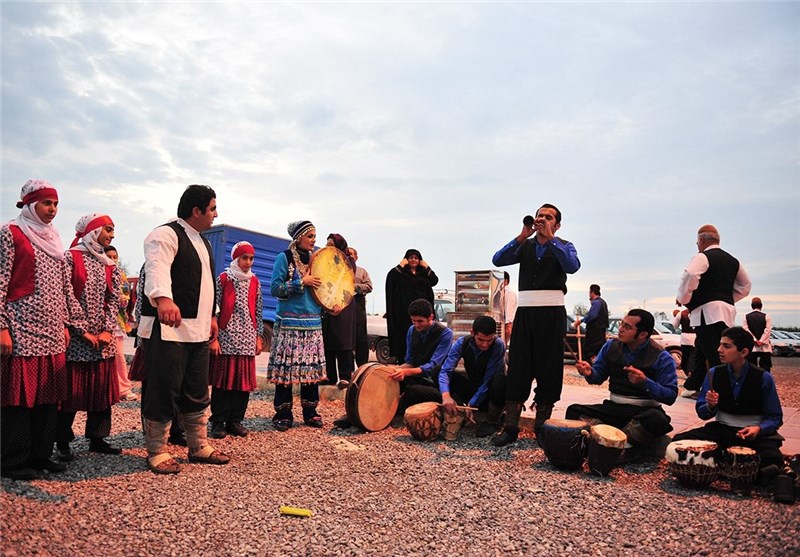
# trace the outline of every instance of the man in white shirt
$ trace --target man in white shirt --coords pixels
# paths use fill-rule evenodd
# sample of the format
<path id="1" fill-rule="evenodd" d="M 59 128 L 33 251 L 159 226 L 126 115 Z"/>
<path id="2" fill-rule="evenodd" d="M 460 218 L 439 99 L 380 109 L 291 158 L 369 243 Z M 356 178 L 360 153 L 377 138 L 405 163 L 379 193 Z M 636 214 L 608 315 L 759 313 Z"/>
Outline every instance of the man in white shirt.
<path id="1" fill-rule="evenodd" d="M 715 227 L 707 224 L 699 228 L 697 235 L 697 243 L 698 253 L 691 259 L 684 272 L 679 285 L 676 303 L 687 307 L 690 312 L 690 323 L 696 332 L 695 347 L 707 361 L 708 366 L 699 365 L 684 384 L 684 389 L 696 391 L 702 386 L 708 368 L 720 365 L 718 350 L 722 332 L 735 324 L 736 310 L 734 304 L 745 297 L 750 293 L 751 283 L 749 276 L 738 260 L 720 248 L 720 235 Z"/>
<path id="2" fill-rule="evenodd" d="M 179 466 L 167 449 L 167 439 L 175 408 L 180 412 L 184 424 L 191 462 L 226 464 L 230 460 L 228 456 L 210 446 L 207 440 L 207 421 L 205 410 L 210 402 L 208 387 L 209 339 L 216 337 L 214 268 L 210 246 L 200 233 L 210 228 L 217 215 L 215 193 L 209 186 L 191 185 L 184 192 L 178 206 L 178 218 L 153 230 L 144 240 L 145 280 L 139 335 L 143 340 L 147 379 L 142 398 L 142 411 L 149 469 L 158 474 L 174 474 L 179 472 Z"/>

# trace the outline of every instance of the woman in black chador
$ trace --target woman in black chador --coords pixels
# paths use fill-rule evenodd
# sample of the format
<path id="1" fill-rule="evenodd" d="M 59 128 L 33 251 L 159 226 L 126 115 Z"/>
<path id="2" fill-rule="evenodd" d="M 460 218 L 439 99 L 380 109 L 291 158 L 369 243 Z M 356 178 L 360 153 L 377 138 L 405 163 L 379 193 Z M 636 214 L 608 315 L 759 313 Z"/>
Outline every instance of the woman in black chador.
<path id="1" fill-rule="evenodd" d="M 423 259 L 420 252 L 415 249 L 409 249 L 400 263 L 388 273 L 386 281 L 386 308 L 387 330 L 391 356 L 395 358 L 397 363 L 401 363 L 405 360 L 406 348 L 406 335 L 411 324 L 408 308 L 412 301 L 421 298 L 426 299 L 433 305 L 434 301 L 433 288 L 438 282 L 438 277 Z"/>

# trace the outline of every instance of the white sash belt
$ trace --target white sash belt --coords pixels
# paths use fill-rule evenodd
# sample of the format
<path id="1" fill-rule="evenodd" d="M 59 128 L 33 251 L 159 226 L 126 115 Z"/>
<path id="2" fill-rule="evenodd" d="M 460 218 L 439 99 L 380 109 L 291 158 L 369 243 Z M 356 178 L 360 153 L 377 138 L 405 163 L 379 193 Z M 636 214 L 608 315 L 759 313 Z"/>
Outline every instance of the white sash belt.
<path id="1" fill-rule="evenodd" d="M 518 293 L 518 307 L 533 307 L 556 306 L 564 306 L 565 300 L 564 293 L 560 290 L 523 290 Z"/>
<path id="2" fill-rule="evenodd" d="M 630 397 L 613 393 L 610 393 L 610 400 L 615 403 L 620 404 L 625 404 L 643 407 L 661 407 L 661 404 L 657 401 L 653 399 L 646 399 Z"/>
<path id="3" fill-rule="evenodd" d="M 757 415 L 736 415 L 717 410 L 716 421 L 732 427 L 742 428 L 756 425 L 760 425 L 763 419 L 763 416 Z"/>

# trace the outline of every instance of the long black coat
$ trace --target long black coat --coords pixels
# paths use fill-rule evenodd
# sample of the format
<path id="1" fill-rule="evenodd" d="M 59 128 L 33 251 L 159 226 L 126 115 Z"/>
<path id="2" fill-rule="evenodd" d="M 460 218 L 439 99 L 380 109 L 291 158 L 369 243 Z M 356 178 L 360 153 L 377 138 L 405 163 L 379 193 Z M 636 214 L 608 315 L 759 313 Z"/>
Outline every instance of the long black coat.
<path id="1" fill-rule="evenodd" d="M 430 267 L 423 269 L 419 266 L 416 274 L 412 273 L 408 265 L 403 267 L 399 265 L 389 271 L 386 280 L 386 306 L 387 330 L 391 356 L 397 358 L 398 363 L 403 363 L 406 352 L 406 335 L 411 322 L 408 312 L 409 305 L 415 300 L 421 298 L 428 300 L 433 305 L 434 298 L 433 288 L 438 282 L 438 278 Z"/>

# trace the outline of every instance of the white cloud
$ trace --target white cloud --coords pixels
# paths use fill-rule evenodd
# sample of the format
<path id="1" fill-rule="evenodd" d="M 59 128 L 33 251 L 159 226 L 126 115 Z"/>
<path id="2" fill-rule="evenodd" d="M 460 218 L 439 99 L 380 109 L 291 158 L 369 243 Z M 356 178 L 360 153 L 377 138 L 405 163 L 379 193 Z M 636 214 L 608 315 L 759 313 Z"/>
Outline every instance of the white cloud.
<path id="1" fill-rule="evenodd" d="M 411 245 L 420 249 L 447 286 L 455 269 L 489 267 L 491 255 L 518 232 L 521 217 L 548 200 L 564 211 L 563 235 L 577 245 L 584 267 L 571 281 L 568 305 L 585 301 L 585 285 L 597 281 L 618 300 L 608 300 L 617 309 L 632 299 L 669 303 L 700 223 L 714 222 L 723 233 L 723 243 L 750 268 L 755 287 L 784 297 L 780 307 L 800 325 L 800 305 L 796 299 L 798 250 L 798 62 L 795 35 L 800 12 L 797 4 L 643 4 L 85 3 L 3 3 L 2 8 L 3 56 L 3 221 L 13 216 L 19 188 L 30 177 L 48 178 L 61 189 L 62 203 L 57 223 L 66 237 L 81 214 L 104 209 L 116 219 L 121 256 L 139 266 L 142 236 L 174 213 L 181 190 L 189 183 L 208 183 L 217 189 L 221 221 L 282 236 L 289 221 L 311 217 L 324 235 L 337 230 L 358 248 L 377 285 Z M 377 287 L 375 309 L 382 307 L 381 287 Z"/>

